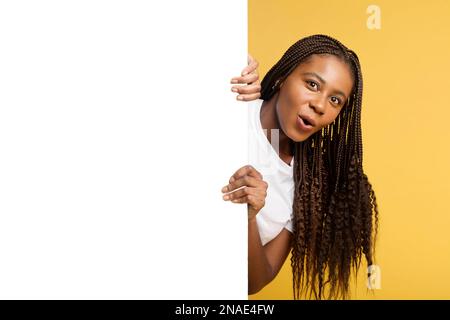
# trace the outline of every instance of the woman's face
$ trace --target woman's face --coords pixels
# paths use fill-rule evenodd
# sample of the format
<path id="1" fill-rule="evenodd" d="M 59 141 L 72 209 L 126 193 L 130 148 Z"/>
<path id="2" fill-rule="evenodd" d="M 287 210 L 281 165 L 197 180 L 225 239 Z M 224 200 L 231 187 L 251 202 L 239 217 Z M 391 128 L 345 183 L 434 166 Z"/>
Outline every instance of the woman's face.
<path id="1" fill-rule="evenodd" d="M 296 142 L 304 141 L 316 132 L 332 123 L 345 105 L 351 93 L 354 83 L 350 67 L 335 56 L 327 54 L 323 55 L 313 54 L 308 60 L 299 64 L 281 84 L 276 106 L 276 110 L 281 129 L 288 137 Z M 305 126 L 300 118 L 309 118 L 309 122 L 314 124 Z"/>

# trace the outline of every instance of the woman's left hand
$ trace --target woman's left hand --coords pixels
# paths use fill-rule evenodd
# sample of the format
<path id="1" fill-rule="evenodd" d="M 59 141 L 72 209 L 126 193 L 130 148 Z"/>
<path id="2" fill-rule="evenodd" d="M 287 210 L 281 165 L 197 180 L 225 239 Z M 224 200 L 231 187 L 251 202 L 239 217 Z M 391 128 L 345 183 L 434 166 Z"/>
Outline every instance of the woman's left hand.
<path id="1" fill-rule="evenodd" d="M 246 84 L 241 86 L 237 85 L 232 86 L 231 91 L 239 94 L 236 98 L 241 101 L 250 101 L 258 99 L 260 96 L 261 87 L 258 74 L 257 69 L 259 65 L 258 61 L 253 58 L 249 53 L 248 56 L 248 64 L 242 71 L 241 76 L 232 78 L 231 81 L 232 84 Z"/>

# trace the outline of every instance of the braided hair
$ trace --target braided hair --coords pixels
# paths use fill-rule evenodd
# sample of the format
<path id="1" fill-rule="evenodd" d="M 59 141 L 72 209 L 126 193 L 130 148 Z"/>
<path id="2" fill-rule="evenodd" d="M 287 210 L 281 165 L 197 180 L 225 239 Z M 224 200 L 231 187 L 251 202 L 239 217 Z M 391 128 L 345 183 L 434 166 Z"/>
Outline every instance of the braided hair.
<path id="1" fill-rule="evenodd" d="M 354 83 L 352 91 L 348 100 L 333 123 L 312 135 L 305 141 L 293 142 L 294 166 L 294 184 L 293 219 L 294 231 L 291 244 L 292 252 L 291 259 L 294 299 L 298 299 L 304 293 L 321 300 L 328 289 L 327 298 L 349 298 L 349 274 L 354 270 L 356 277 L 363 253 L 369 266 L 374 263 L 375 243 L 378 226 L 378 212 L 375 194 L 362 167 L 363 160 L 362 153 L 361 111 L 363 82 L 359 60 L 356 54 L 337 40 L 327 35 L 317 34 L 300 39 L 289 48 L 275 65 L 270 69 L 261 82 L 261 100 L 269 100 L 279 89 L 280 83 L 301 63 L 308 61 L 313 54 L 324 55 L 334 55 L 350 67 Z"/>

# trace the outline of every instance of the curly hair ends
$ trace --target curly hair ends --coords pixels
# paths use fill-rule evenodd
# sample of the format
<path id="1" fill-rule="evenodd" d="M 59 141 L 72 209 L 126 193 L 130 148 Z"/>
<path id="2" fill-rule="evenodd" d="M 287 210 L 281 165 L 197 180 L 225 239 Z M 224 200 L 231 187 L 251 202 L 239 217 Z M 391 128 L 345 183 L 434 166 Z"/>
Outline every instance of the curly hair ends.
<path id="1" fill-rule="evenodd" d="M 357 276 L 363 253 L 369 266 L 374 263 L 376 237 L 378 226 L 378 212 L 375 194 L 362 168 L 363 158 L 363 151 L 361 125 L 361 111 L 363 82 L 359 60 L 356 54 L 337 40 L 329 36 L 320 34 L 303 38 L 291 46 L 277 63 L 270 69 L 261 82 L 261 99 L 268 100 L 279 90 L 278 83 L 292 72 L 298 64 L 305 62 L 314 54 L 331 54 L 337 56 L 351 68 L 353 74 L 354 86 L 346 105 L 341 111 L 335 121 L 314 134 L 305 141 L 294 143 L 294 179 L 295 189 L 293 207 L 294 233 L 292 239 L 292 248 L 291 265 L 293 273 L 293 285 L 294 299 L 298 299 L 303 295 L 319 299 L 348 298 L 350 294 L 349 281 L 352 269 Z"/>

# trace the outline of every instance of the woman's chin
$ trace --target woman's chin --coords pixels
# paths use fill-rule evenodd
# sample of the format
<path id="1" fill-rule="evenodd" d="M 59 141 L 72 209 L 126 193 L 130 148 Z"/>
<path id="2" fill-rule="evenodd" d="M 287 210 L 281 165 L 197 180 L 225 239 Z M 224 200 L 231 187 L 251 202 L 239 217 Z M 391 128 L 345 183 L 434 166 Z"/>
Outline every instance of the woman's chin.
<path id="1" fill-rule="evenodd" d="M 307 140 L 318 131 L 316 130 L 304 131 L 300 130 L 296 127 L 294 127 L 289 130 L 285 131 L 284 132 L 287 137 L 294 142 L 303 142 Z"/>
<path id="2" fill-rule="evenodd" d="M 300 133 L 296 132 L 296 134 L 290 137 L 291 140 L 295 142 L 303 142 L 309 139 L 314 133 Z"/>
<path id="3" fill-rule="evenodd" d="M 308 139 L 310 135 L 311 134 L 300 132 L 298 130 L 294 130 L 288 134 L 287 135 L 292 141 L 297 142 L 302 142 Z"/>

